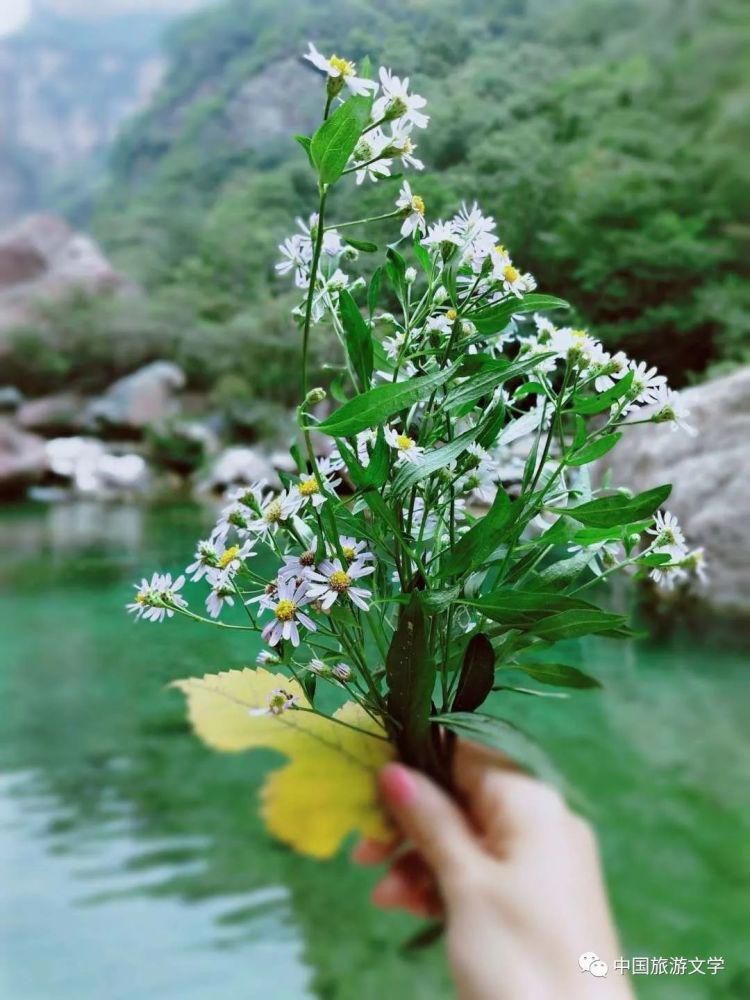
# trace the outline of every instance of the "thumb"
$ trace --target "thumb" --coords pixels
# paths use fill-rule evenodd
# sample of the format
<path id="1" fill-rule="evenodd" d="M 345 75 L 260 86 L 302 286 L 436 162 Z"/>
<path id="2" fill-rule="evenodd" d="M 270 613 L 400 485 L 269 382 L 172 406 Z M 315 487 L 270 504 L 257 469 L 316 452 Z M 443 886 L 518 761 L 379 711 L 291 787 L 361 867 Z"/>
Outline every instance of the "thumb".
<path id="1" fill-rule="evenodd" d="M 474 834 L 460 810 L 444 791 L 425 775 L 399 763 L 391 763 L 381 770 L 379 780 L 382 796 L 390 812 L 401 830 L 428 863 L 445 894 L 450 894 L 451 887 L 461 882 L 467 868 L 481 853 Z"/>

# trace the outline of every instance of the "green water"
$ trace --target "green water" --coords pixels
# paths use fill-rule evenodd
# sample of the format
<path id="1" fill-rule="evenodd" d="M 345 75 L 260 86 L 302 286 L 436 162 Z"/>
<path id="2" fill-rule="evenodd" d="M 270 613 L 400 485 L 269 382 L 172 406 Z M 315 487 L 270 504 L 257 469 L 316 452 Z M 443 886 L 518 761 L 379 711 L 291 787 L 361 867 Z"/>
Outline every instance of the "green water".
<path id="1" fill-rule="evenodd" d="M 0 705 L 0 1000 L 285 1000 L 317 996 L 339 1000 L 421 999 L 451 996 L 439 949 L 404 956 L 398 946 L 417 926 L 405 916 L 375 912 L 366 901 L 374 875 L 351 868 L 344 857 L 323 865 L 294 856 L 266 838 L 254 814 L 255 793 L 271 755 L 217 756 L 204 749 L 186 730 L 180 695 L 163 688 L 170 679 L 252 662 L 254 650 L 246 638 L 188 624 L 136 625 L 122 610 L 134 580 L 151 568 L 180 570 L 205 519 L 192 507 L 143 512 L 134 507 L 61 506 L 5 508 L 0 516 Z M 599 833 L 626 955 L 724 957 L 727 968 L 715 976 L 641 976 L 636 981 L 639 996 L 661 1000 L 750 996 L 747 949 L 750 810 L 747 795 L 750 701 L 745 638 L 738 629 L 696 620 L 646 643 L 581 642 L 569 651 L 607 687 L 563 701 L 506 695 L 502 709 L 539 736 L 586 799 Z"/>

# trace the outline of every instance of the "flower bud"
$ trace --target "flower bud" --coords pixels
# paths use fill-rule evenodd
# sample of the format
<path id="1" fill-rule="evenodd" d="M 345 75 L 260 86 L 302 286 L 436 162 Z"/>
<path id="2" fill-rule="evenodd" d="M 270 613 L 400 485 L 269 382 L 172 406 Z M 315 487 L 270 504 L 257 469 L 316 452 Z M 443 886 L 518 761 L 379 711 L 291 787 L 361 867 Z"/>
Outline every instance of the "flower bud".
<path id="1" fill-rule="evenodd" d="M 327 395 L 325 390 L 321 387 L 315 387 L 309 391 L 305 399 L 305 405 L 314 405 L 324 400 Z"/>
<path id="2" fill-rule="evenodd" d="M 416 281 L 417 273 L 415 267 L 407 267 L 405 271 L 404 279 L 407 284 L 412 284 Z"/>
<path id="3" fill-rule="evenodd" d="M 436 290 L 434 295 L 434 299 L 435 303 L 439 305 L 446 301 L 448 297 L 448 293 L 444 286 L 440 285 Z"/>
<path id="4" fill-rule="evenodd" d="M 352 676 L 352 671 L 351 667 L 344 663 L 335 664 L 331 669 L 332 676 L 343 683 L 348 682 Z"/>

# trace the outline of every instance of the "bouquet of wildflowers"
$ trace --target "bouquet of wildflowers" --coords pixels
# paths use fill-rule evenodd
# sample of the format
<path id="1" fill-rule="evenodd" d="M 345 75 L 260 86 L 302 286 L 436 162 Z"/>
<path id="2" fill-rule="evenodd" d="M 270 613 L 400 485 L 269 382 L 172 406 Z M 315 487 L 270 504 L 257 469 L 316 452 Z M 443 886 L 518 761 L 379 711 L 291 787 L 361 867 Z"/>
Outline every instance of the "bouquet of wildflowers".
<path id="1" fill-rule="evenodd" d="M 550 662 L 549 651 L 558 641 L 593 634 L 615 637 L 630 635 L 625 619 L 592 601 L 593 589 L 618 571 L 631 571 L 669 588 L 702 571 L 700 550 L 688 551 L 676 518 L 661 509 L 671 489 L 663 485 L 634 496 L 625 488 L 594 488 L 586 468 L 616 447 L 634 424 L 667 422 L 691 432 L 683 404 L 655 369 L 606 351 L 587 331 L 553 324 L 545 313 L 563 314 L 567 303 L 536 291 L 536 280 L 514 263 L 491 218 L 465 204 L 451 220 L 430 222 L 417 186 L 395 174 L 422 170 L 414 139 L 428 124 L 424 99 L 410 91 L 409 82 L 381 67 L 377 83 L 347 59 L 323 56 L 311 45 L 307 57 L 325 76 L 322 123 L 312 137 L 297 136 L 318 182 L 318 208 L 280 248 L 279 274 L 291 275 L 301 297 L 294 314 L 300 333 L 302 379 L 298 443 L 291 449 L 298 474 L 284 477 L 280 492 L 260 482 L 232 491 L 209 538 L 200 542 L 184 575 L 208 587 L 204 613 L 195 612 L 180 591 L 186 578 L 158 574 L 140 584 L 130 610 L 149 622 L 176 616 L 259 633 L 265 646 L 255 667 L 180 681 L 195 729 L 211 746 L 228 751 L 271 745 L 289 759 L 264 788 L 262 811 L 270 830 L 303 852 L 327 857 L 353 829 L 375 837 L 388 835 L 375 796 L 374 771 L 394 755 L 450 786 L 452 742 L 458 734 L 524 756 L 523 736 L 510 720 L 481 711 L 489 692 L 521 690 L 505 679 L 510 667 L 545 685 L 584 687 L 597 684 L 574 666 Z M 309 384 L 308 360 L 311 332 L 322 322 L 339 339 L 343 361 L 330 389 L 338 404 L 321 421 L 314 414 L 327 392 Z M 399 190 L 376 218 L 336 220 L 335 188 L 389 179 Z M 391 221 L 394 238 L 367 282 L 346 272 L 351 261 L 379 251 L 366 237 L 368 223 Z M 328 439 L 325 458 L 313 443 Z M 274 562 L 271 576 L 255 568 Z"/>

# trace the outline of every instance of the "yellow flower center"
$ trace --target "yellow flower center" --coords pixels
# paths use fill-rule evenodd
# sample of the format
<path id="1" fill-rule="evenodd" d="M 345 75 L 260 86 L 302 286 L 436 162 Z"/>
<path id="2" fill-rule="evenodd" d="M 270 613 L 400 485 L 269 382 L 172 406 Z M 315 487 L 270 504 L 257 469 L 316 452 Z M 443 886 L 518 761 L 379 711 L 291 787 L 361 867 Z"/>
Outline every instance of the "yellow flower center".
<path id="1" fill-rule="evenodd" d="M 511 264 L 507 264 L 503 269 L 503 273 L 504 277 L 508 282 L 513 283 L 518 280 L 520 276 L 519 271 Z"/>
<path id="2" fill-rule="evenodd" d="M 397 445 L 399 449 L 404 450 L 410 450 L 414 445 L 414 441 L 408 436 L 404 434 L 398 434 L 395 439 Z"/>
<path id="3" fill-rule="evenodd" d="M 317 481 L 313 476 L 299 483 L 298 489 L 301 495 L 305 497 L 309 497 L 315 494 L 319 493 L 319 487 Z"/>
<path id="4" fill-rule="evenodd" d="M 452 324 L 458 318 L 458 314 L 456 309 L 452 308 L 446 312 L 446 317 Z"/>
<path id="5" fill-rule="evenodd" d="M 587 335 L 585 330 L 581 329 L 576 329 L 572 331 L 572 336 L 578 340 L 583 340 Z"/>
<path id="6" fill-rule="evenodd" d="M 329 585 L 334 591 L 341 592 L 345 591 L 351 585 L 351 580 L 348 574 L 342 570 L 335 570 L 329 577 Z"/>
<path id="7" fill-rule="evenodd" d="M 403 137 L 401 140 L 400 153 L 402 156 L 411 154 L 415 148 L 414 145 L 409 137 Z"/>
<path id="8" fill-rule="evenodd" d="M 507 251 L 504 245 L 499 244 L 494 247 L 496 253 L 501 256 L 507 256 Z"/>
<path id="9" fill-rule="evenodd" d="M 269 503 L 264 512 L 264 519 L 269 523 L 276 523 L 281 519 L 282 509 L 281 501 L 277 499 Z"/>
<path id="10" fill-rule="evenodd" d="M 328 61 L 331 68 L 338 71 L 341 76 L 346 77 L 353 75 L 355 72 L 356 67 L 353 61 L 350 61 L 332 54 Z"/>
<path id="11" fill-rule="evenodd" d="M 424 201 L 422 197 L 418 195 L 413 195 L 411 199 L 411 207 L 413 211 L 423 216 L 425 212 L 425 205 Z"/>
<path id="12" fill-rule="evenodd" d="M 147 599 L 147 591 L 139 591 L 135 597 L 135 602 L 139 604 L 145 604 Z"/>
<path id="13" fill-rule="evenodd" d="M 282 599 L 277 605 L 274 612 L 278 620 L 282 622 L 287 622 L 293 620 L 296 609 L 295 603 L 289 599 Z"/>
<path id="14" fill-rule="evenodd" d="M 219 557 L 218 564 L 221 569 L 225 569 L 234 559 L 236 559 L 240 551 L 239 546 L 235 545 L 229 548 Z"/>
<path id="15" fill-rule="evenodd" d="M 356 555 L 354 548 L 350 546 L 342 546 L 342 552 L 345 557 L 348 561 L 352 561 Z"/>

